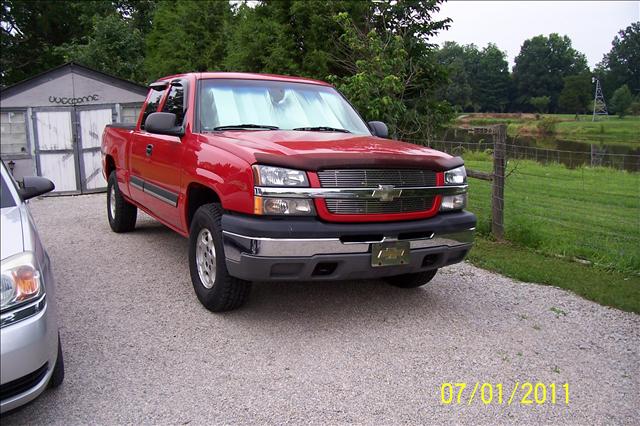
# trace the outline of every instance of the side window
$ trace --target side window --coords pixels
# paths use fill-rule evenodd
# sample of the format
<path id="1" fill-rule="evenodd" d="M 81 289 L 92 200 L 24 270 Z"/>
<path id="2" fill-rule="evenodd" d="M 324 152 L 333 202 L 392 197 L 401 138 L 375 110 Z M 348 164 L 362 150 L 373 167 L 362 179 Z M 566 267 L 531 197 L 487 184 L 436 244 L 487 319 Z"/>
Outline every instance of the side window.
<path id="1" fill-rule="evenodd" d="M 144 129 L 144 126 L 147 116 L 152 113 L 157 111 L 160 102 L 164 93 L 164 90 L 160 90 L 150 89 L 150 92 L 148 96 L 148 101 L 145 107 L 144 114 L 142 119 L 141 128 Z"/>
<path id="2" fill-rule="evenodd" d="M 184 102 L 184 88 L 182 84 L 175 84 L 170 86 L 170 90 L 165 103 L 162 109 L 163 112 L 168 112 L 176 114 L 176 126 L 182 126 L 184 118 L 185 113 Z"/>

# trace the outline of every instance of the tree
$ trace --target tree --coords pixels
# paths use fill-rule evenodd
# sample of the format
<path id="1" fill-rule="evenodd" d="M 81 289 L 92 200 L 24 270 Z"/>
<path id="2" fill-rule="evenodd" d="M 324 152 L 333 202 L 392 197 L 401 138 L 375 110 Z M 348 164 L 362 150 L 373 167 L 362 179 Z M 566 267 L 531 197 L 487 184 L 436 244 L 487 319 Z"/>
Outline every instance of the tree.
<path id="1" fill-rule="evenodd" d="M 504 111 L 509 102 L 510 77 L 505 53 L 500 50 L 495 44 L 490 44 L 479 52 L 477 69 L 473 84 L 474 88 L 472 97 L 474 104 L 479 105 L 482 111 L 493 112 L 500 112 Z"/>
<path id="2" fill-rule="evenodd" d="M 529 99 L 530 106 L 531 105 L 534 109 L 534 110 L 540 113 L 547 113 L 550 105 L 551 99 L 549 96 L 540 96 L 536 97 L 533 97 Z"/>
<path id="3" fill-rule="evenodd" d="M 436 62 L 432 44 L 428 44 L 428 38 L 448 25 L 448 20 L 433 21 L 431 17 L 439 9 L 436 1 L 402 2 L 403 7 L 385 2 L 371 4 L 372 12 L 368 21 L 356 23 L 344 12 L 336 17 L 344 32 L 340 39 L 342 46 L 341 51 L 351 51 L 351 56 L 343 58 L 343 63 L 350 73 L 342 77 L 334 76 L 330 78 L 368 120 L 381 120 L 388 123 L 392 135 L 399 138 L 430 138 L 437 129 L 451 118 L 452 111 L 448 103 L 438 101 L 434 96 L 436 88 L 446 82 L 446 70 Z"/>
<path id="4" fill-rule="evenodd" d="M 57 48 L 56 52 L 60 52 L 66 61 L 73 61 L 113 75 L 121 78 L 142 83 L 146 80 L 143 68 L 144 52 L 144 41 L 141 31 L 133 27 L 133 23 L 124 19 L 119 15 L 114 13 L 107 16 L 94 16 L 94 23 L 93 32 L 84 44 L 70 43 Z"/>
<path id="5" fill-rule="evenodd" d="M 640 94 L 640 21 L 636 21 L 621 31 L 613 38 L 611 51 L 605 54 L 601 63 L 597 67 L 603 83 L 605 94 L 610 97 L 614 89 L 626 84 L 634 94 Z"/>
<path id="6" fill-rule="evenodd" d="M 619 118 L 623 118 L 628 112 L 633 100 L 629 87 L 626 84 L 616 89 L 610 102 L 610 107 L 611 111 L 619 116 Z"/>
<path id="7" fill-rule="evenodd" d="M 224 67 L 229 70 L 278 73 L 282 74 L 301 75 L 314 78 L 324 79 L 331 74 L 342 75 L 346 72 L 343 65 L 343 58 L 349 56 L 349 52 L 338 51 L 336 41 L 343 32 L 340 26 L 333 17 L 342 12 L 346 13 L 356 22 L 363 22 L 371 6 L 366 2 L 334 1 L 330 2 L 315 0 L 306 1 L 292 0 L 266 0 L 252 8 L 243 4 L 238 8 L 236 24 L 231 29 L 228 53 Z"/>
<path id="8" fill-rule="evenodd" d="M 3 0 L 0 21 L 0 44 L 2 52 L 0 56 L 0 82 L 2 86 L 9 85 L 64 63 L 63 53 L 55 49 L 63 44 L 80 40 L 91 31 L 93 16 L 109 14 L 116 10 L 113 3 L 98 1 L 55 1 Z"/>
<path id="9" fill-rule="evenodd" d="M 447 84 L 440 87 L 437 91 L 437 96 L 447 101 L 459 110 L 465 111 L 470 110 L 474 110 L 472 98 L 473 91 L 471 82 L 474 77 L 470 75 L 469 58 L 470 56 L 469 51 L 477 48 L 473 45 L 462 46 L 455 42 L 447 41 L 443 45 L 437 52 L 435 56 L 438 63 L 446 68 L 448 76 Z"/>
<path id="10" fill-rule="evenodd" d="M 593 97 L 592 90 L 591 75 L 585 73 L 578 75 L 564 77 L 564 86 L 559 98 L 559 108 L 560 112 L 569 113 L 575 113 L 584 114 L 588 109 Z"/>
<path id="11" fill-rule="evenodd" d="M 449 77 L 449 82 L 438 91 L 440 97 L 445 99 L 462 110 L 503 112 L 509 103 L 509 94 L 511 82 L 505 53 L 499 50 L 496 45 L 490 44 L 481 51 L 473 44 L 463 46 L 453 42 L 445 42 L 436 55 L 438 62 L 446 67 Z"/>
<path id="12" fill-rule="evenodd" d="M 515 85 L 518 93 L 517 102 L 521 107 L 526 108 L 530 98 L 546 96 L 550 97 L 549 109 L 552 113 L 557 111 L 559 96 L 564 84 L 564 77 L 575 75 L 588 71 L 585 55 L 572 48 L 571 41 L 568 36 L 563 36 L 553 33 L 548 37 L 541 35 L 529 39 L 524 42 L 519 53 L 516 57 L 513 75 Z"/>
<path id="13" fill-rule="evenodd" d="M 210 0 L 203 1 L 184 0 L 162 1 L 158 6 L 153 18 L 153 25 L 145 41 L 147 54 L 143 63 L 150 80 L 166 75 L 184 72 L 216 70 L 224 70 L 223 64 L 227 53 L 228 35 L 231 27 L 232 14 L 230 2 Z"/>

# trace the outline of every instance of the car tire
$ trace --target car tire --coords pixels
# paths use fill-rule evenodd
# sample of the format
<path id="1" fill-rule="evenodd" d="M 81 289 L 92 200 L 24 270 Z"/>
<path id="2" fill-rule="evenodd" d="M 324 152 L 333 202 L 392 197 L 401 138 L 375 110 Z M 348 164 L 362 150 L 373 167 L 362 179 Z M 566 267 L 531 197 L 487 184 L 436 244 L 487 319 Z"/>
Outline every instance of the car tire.
<path id="1" fill-rule="evenodd" d="M 132 231 L 135 227 L 137 216 L 137 207 L 126 200 L 121 193 L 117 181 L 116 173 L 114 170 L 109 176 L 107 190 L 107 214 L 110 227 L 115 233 L 120 233 Z"/>
<path id="2" fill-rule="evenodd" d="M 191 279 L 196 294 L 200 302 L 209 310 L 213 312 L 229 311 L 240 307 L 248 298 L 252 283 L 230 276 L 227 270 L 223 244 L 221 222 L 222 210 L 219 204 L 212 203 L 201 206 L 195 213 L 191 223 L 189 241 L 189 262 Z"/>
<path id="3" fill-rule="evenodd" d="M 64 363 L 60 337 L 58 332 L 58 347 L 56 363 L 54 367 L 53 372 L 48 384 L 50 388 L 54 388 L 59 387 L 62 383 L 64 379 Z"/>
<path id="4" fill-rule="evenodd" d="M 387 283 L 396 287 L 403 288 L 416 288 L 424 285 L 430 282 L 435 276 L 438 270 L 439 269 L 434 269 L 428 271 L 416 273 L 406 274 L 395 276 L 388 277 L 384 278 Z"/>

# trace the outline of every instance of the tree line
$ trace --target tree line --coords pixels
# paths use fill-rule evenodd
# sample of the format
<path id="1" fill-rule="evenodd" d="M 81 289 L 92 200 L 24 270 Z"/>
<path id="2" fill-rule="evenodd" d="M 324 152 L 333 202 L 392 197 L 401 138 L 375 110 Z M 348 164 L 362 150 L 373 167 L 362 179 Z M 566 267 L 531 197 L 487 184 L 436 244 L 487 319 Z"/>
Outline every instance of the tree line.
<path id="1" fill-rule="evenodd" d="M 593 73 L 588 69 L 584 55 L 572 48 L 570 39 L 556 34 L 535 37 L 524 42 L 511 73 L 504 53 L 493 43 L 481 49 L 473 45 L 463 46 L 449 42 L 438 48 L 432 41 L 434 36 L 450 27 L 450 19 L 434 20 L 442 0 L 405 0 L 394 2 L 295 0 L 265 0 L 251 4 L 221 0 L 142 0 L 80 1 L 2 0 L 0 75 L 2 87 L 9 85 L 71 60 L 134 82 L 148 83 L 161 76 L 190 71 L 240 71 L 296 75 L 330 81 L 337 86 L 368 120 L 386 121 L 398 138 L 427 137 L 454 116 L 455 111 L 501 112 L 505 111 L 586 112 L 593 96 L 591 77 L 594 72 L 602 79 L 607 99 L 625 85 L 632 99 L 640 94 L 639 57 L 640 23 L 634 23 L 615 37 L 611 50 Z"/>

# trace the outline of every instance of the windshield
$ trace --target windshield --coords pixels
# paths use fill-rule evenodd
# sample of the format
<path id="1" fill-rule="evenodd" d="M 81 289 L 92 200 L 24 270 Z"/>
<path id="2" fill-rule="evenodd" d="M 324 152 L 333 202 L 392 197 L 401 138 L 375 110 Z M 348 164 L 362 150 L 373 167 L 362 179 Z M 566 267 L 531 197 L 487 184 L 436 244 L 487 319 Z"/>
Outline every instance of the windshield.
<path id="1" fill-rule="evenodd" d="M 371 134 L 366 125 L 347 101 L 332 87 L 311 84 L 258 80 L 207 79 L 202 82 L 200 90 L 199 118 L 202 131 L 220 130 L 225 127 L 252 128 L 275 128 L 287 130 L 347 131 L 354 134 L 365 135 Z"/>
<path id="2" fill-rule="evenodd" d="M 9 188 L 10 182 L 5 181 L 5 175 L 3 172 L 0 177 L 0 208 L 12 207 L 16 206 L 16 204 L 12 194 Z"/>

